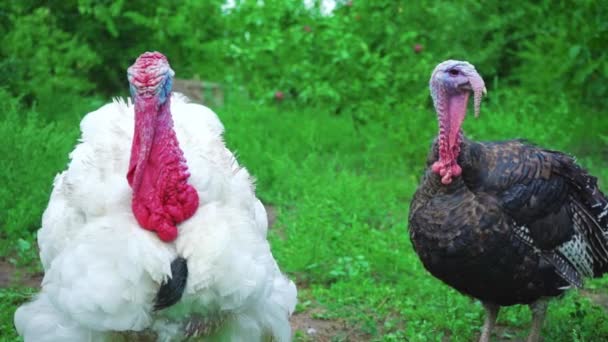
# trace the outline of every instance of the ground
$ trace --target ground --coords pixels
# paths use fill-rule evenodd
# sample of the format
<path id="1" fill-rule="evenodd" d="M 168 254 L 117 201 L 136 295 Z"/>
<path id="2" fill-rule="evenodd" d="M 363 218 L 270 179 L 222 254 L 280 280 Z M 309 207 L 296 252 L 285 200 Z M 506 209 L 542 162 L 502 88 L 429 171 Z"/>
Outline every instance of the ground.
<path id="1" fill-rule="evenodd" d="M 361 331 L 357 325 L 353 325 L 342 319 L 336 318 L 327 318 L 323 308 L 314 302 L 306 308 L 295 313 L 290 319 L 295 342 L 322 342 L 347 341 L 352 342 L 369 341 L 371 336 Z M 39 272 L 25 272 L 6 260 L 0 260 L 0 289 L 12 287 L 21 288 L 31 288 L 37 291 L 44 275 Z M 525 340 L 515 336 L 525 336 L 527 332 L 524 328 L 498 324 L 494 331 L 494 341 L 501 342 L 519 342 Z M 603 307 L 608 312 L 608 294 L 589 290 L 583 290 L 579 293 L 591 300 L 595 305 Z M 277 209 L 270 205 L 265 205 L 268 217 L 269 229 L 271 229 L 277 218 Z M 307 290 L 307 283 L 297 284 L 300 292 Z M 447 342 L 452 340 L 448 333 L 442 338 L 442 342 Z"/>
<path id="2" fill-rule="evenodd" d="M 296 313 L 290 319 L 296 341 L 316 341 L 320 342 L 341 340 L 339 341 L 365 341 L 369 340 L 369 336 L 364 335 L 354 327 L 348 325 L 345 321 L 337 319 L 318 319 L 319 313 L 323 310 L 316 308 Z M 12 287 L 19 288 L 26 287 L 38 291 L 43 277 L 43 273 L 37 272 L 25 272 L 11 263 L 5 260 L 0 260 L 0 289 Z M 273 206 L 265 205 L 268 217 L 269 227 L 270 229 L 276 220 L 276 210 Z"/>
<path id="3" fill-rule="evenodd" d="M 322 307 L 312 307 L 294 314 L 290 319 L 295 342 L 316 342 L 347 341 L 352 342 L 367 341 L 371 339 L 370 335 L 364 333 L 356 326 L 351 325 L 342 319 L 317 318 L 324 316 Z M 0 288 L 17 287 L 27 287 L 38 291 L 43 275 L 40 273 L 24 273 L 8 261 L 0 260 Z M 515 336 L 525 336 L 527 332 L 525 328 L 509 326 L 498 324 L 494 330 L 494 342 L 522 342 L 526 340 Z M 608 313 L 608 294 L 589 290 L 584 290 L 580 293 L 591 300 L 595 305 L 600 306 Z M 451 341 L 450 335 L 445 335 L 441 342 Z"/>
<path id="4" fill-rule="evenodd" d="M 298 286 L 299 302 L 292 320 L 296 342 L 329 341 L 348 341 L 469 342 L 477 339 L 483 320 L 483 309 L 477 301 L 465 297 L 428 274 L 420 262 L 409 240 L 407 224 L 409 202 L 420 180 L 429 146 L 437 130 L 430 103 L 416 100 L 396 108 L 362 107 L 359 118 L 318 108 L 292 107 L 289 103 L 255 104 L 247 101 L 240 103 L 233 98 L 216 111 L 226 128 L 226 144 L 256 179 L 256 194 L 267 206 L 271 225 L 268 234 L 273 254 L 281 268 Z M 17 342 L 12 322 L 14 309 L 34 294 L 40 281 L 35 238 L 56 171 L 64 169 L 78 135 L 80 116 L 108 102 L 82 99 L 83 105 L 75 104 L 71 114 L 49 123 L 40 118 L 47 114 L 8 108 L 7 120 L 0 120 L 0 136 L 8 139 L 0 148 L 7 165 L 0 174 L 5 181 L 0 192 L 0 342 Z M 485 102 L 480 120 L 469 118 L 465 121 L 465 131 L 472 140 L 496 140 L 525 137 L 542 146 L 571 153 L 598 178 L 601 186 L 608 185 L 608 165 L 605 158 L 608 142 L 602 138 L 608 131 L 608 117 L 602 113 L 531 102 L 522 107 L 522 97 L 512 96 L 506 90 Z M 587 291 L 570 291 L 564 298 L 551 302 L 543 334 L 545 341 L 608 341 L 608 318 L 605 305 L 608 301 L 608 277 L 587 282 Z M 526 307 L 516 306 L 501 310 L 494 341 L 518 341 L 525 338 L 530 322 L 530 313 Z M 566 121 L 570 130 L 563 134 Z"/>
<path id="5" fill-rule="evenodd" d="M 32 288 L 39 288 L 41 282 L 44 274 L 38 273 L 33 274 L 29 273 L 22 274 L 16 266 L 4 260 L 0 260 L 0 288 L 7 288 L 13 286 L 20 287 L 22 286 Z"/>

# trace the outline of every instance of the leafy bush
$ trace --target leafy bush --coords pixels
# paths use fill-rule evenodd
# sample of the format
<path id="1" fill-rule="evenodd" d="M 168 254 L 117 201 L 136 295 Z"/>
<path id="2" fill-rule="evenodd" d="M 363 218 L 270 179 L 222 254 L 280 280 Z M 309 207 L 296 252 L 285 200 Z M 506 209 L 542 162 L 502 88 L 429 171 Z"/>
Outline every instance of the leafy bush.
<path id="1" fill-rule="evenodd" d="M 553 98 L 565 93 L 588 104 L 605 108 L 607 104 L 608 65 L 603 37 L 608 29 L 607 9 L 592 1 L 583 2 L 570 12 L 568 3 L 559 3 L 560 11 L 549 1 L 534 5 L 524 1 L 508 2 L 493 1 L 487 2 L 467 1 L 459 3 L 440 2 L 370 1 L 341 1 L 331 16 L 322 16 L 298 3 L 271 0 L 262 2 L 243 2 L 226 16 L 229 43 L 225 55 L 229 57 L 228 69 L 257 96 L 268 98 L 276 90 L 286 91 L 302 103 L 327 106 L 337 111 L 345 110 L 364 117 L 370 116 L 379 119 L 372 109 L 382 103 L 392 108 L 406 97 L 415 96 L 422 104 L 427 97 L 426 86 L 431 69 L 440 61 L 449 58 L 468 60 L 475 64 L 489 84 L 489 88 L 507 85 L 522 85 L 533 92 Z"/>
<path id="2" fill-rule="evenodd" d="M 57 19 L 48 8 L 40 7 L 27 14 L 14 13 L 11 18 L 12 28 L 1 40 L 1 50 L 6 57 L 0 64 L 0 74 L 3 79 L 2 83 L 19 96 L 30 102 L 34 100 L 48 109 L 52 116 L 66 108 L 69 104 L 58 104 L 57 100 L 63 98 L 58 94 L 81 94 L 93 89 L 94 84 L 87 79 L 86 74 L 99 60 L 92 50 L 77 37 L 60 29 L 57 23 Z"/>
<path id="3" fill-rule="evenodd" d="M 0 35 L 4 36 L 0 50 L 0 73 L 4 85 L 8 86 L 13 94 L 21 96 L 28 103 L 56 98 L 58 93 L 66 93 L 86 95 L 93 89 L 105 95 L 126 94 L 126 69 L 141 52 L 152 50 L 164 51 L 181 76 L 190 76 L 201 70 L 205 72 L 205 76 L 218 77 L 223 74 L 221 50 L 213 46 L 213 42 L 222 37 L 221 0 L 208 1 L 160 1 L 152 7 L 147 1 L 120 1 L 106 2 L 90 0 L 48 2 L 36 0 L 25 0 L 10 3 L 0 13 Z"/>
<path id="4" fill-rule="evenodd" d="M 24 110 L 7 92 L 0 89 L 0 153 L 3 159 L 3 168 L 0 174 L 0 209 L 0 242 L 0 255 L 4 255 L 8 249 L 27 249 L 26 245 L 16 246 L 12 243 L 20 240 L 31 241 L 33 233 L 39 228 L 41 215 L 48 201 L 53 178 L 58 171 L 66 166 L 68 153 L 75 144 L 79 126 L 75 123 L 69 126 L 63 123 L 43 123 L 36 112 L 29 110 Z"/>
<path id="5" fill-rule="evenodd" d="M 270 100 L 276 91 L 281 91 L 287 100 L 353 114 L 359 120 L 380 119 L 378 105 L 393 109 L 406 98 L 415 97 L 420 103 L 429 104 L 426 88 L 430 71 L 440 61 L 448 58 L 465 59 L 475 64 L 489 84 L 489 88 L 518 85 L 547 98 L 566 93 L 574 99 L 602 109 L 608 107 L 608 60 L 605 49 L 608 26 L 608 8 L 595 1 L 580 1 L 574 6 L 568 3 L 515 1 L 413 2 L 385 0 L 371 1 L 337 1 L 337 8 L 329 15 L 322 15 L 317 7 L 308 8 L 300 1 L 267 0 L 263 1 L 237 1 L 233 9 L 222 9 L 223 0 L 204 1 L 188 0 L 155 2 L 154 7 L 144 0 L 103 2 L 92 0 L 80 0 L 76 2 L 43 2 L 39 0 L 27 0 L 7 5 L 9 16 L 0 18 L 0 27 L 7 32 L 0 53 L 6 59 L 0 66 L 3 75 L 14 75 L 6 82 L 12 85 L 14 94 L 29 94 L 38 99 L 61 91 L 88 92 L 93 84 L 105 94 L 126 93 L 124 71 L 136 56 L 145 50 L 160 50 L 167 54 L 180 77 L 198 77 L 246 87 L 254 98 Z"/>
<path id="6" fill-rule="evenodd" d="M 600 2 L 592 1 L 580 1 L 575 3 L 546 1 L 537 7 L 525 2 L 518 10 L 526 13 L 528 18 L 522 18 L 528 27 L 527 31 L 521 28 L 519 35 L 523 38 L 518 49 L 514 53 L 520 62 L 513 71 L 518 81 L 526 88 L 538 93 L 569 94 L 576 100 L 582 100 L 587 104 L 606 109 L 608 105 L 608 53 L 606 47 L 608 43 L 608 7 Z"/>

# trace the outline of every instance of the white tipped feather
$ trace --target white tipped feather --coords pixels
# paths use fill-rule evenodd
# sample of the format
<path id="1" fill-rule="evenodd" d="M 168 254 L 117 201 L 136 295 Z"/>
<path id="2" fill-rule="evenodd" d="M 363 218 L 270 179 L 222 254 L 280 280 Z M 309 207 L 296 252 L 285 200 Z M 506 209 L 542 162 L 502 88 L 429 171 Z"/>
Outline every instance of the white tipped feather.
<path id="1" fill-rule="evenodd" d="M 178 239 L 172 244 L 163 243 L 154 234 L 139 227 L 131 211 L 131 191 L 126 179 L 134 121 L 132 101 L 118 99 L 87 115 L 81 122 L 82 139 L 70 155 L 71 161 L 68 169 L 56 177 L 52 194 L 38 236 L 41 258 L 45 271 L 41 295 L 19 308 L 15 315 L 15 326 L 26 341 L 103 341 L 111 338 L 110 331 L 155 330 L 160 340 L 182 339 L 191 314 L 204 314 L 210 322 L 219 317 L 220 327 L 208 333 L 210 340 L 254 341 L 272 337 L 277 341 L 287 341 L 291 338 L 288 318 L 296 305 L 296 287 L 280 271 L 271 253 L 266 237 L 268 223 L 265 209 L 255 195 L 253 181 L 247 170 L 241 167 L 222 141 L 224 128 L 214 112 L 201 105 L 189 103 L 183 95 L 173 95 L 171 108 L 177 136 L 191 172 L 190 182 L 199 192 L 200 208 L 194 216 L 180 225 Z M 170 275 L 170 263 L 179 255 L 187 259 L 189 274 L 183 299 L 171 308 L 154 313 L 152 309 L 154 298 L 162 281 Z"/>

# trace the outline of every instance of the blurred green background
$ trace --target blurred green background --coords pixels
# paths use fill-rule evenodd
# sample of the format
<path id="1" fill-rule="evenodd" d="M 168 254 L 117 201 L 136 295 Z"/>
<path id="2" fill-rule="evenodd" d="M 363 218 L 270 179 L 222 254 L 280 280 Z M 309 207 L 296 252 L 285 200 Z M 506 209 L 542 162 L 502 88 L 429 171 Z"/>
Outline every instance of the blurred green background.
<path id="1" fill-rule="evenodd" d="M 483 102 L 481 119 L 465 121 L 465 132 L 471 139 L 490 140 L 526 138 L 537 144 L 571 153 L 608 187 L 608 4 L 604 1 L 397 1 L 393 0 L 355 1 L 206 0 L 160 1 L 46 1 L 24 0 L 0 4 L 0 154 L 2 158 L 0 205 L 0 341 L 18 341 L 12 326 L 13 309 L 36 291 L 40 275 L 35 236 L 56 173 L 64 169 L 79 134 L 78 120 L 115 96 L 127 96 L 126 68 L 144 51 L 158 50 L 167 55 L 178 78 L 218 83 L 225 100 L 208 102 L 226 126 L 226 142 L 258 180 L 258 194 L 277 218 L 268 235 L 280 266 L 298 283 L 300 303 L 293 324 L 297 341 L 472 341 L 477 337 L 483 320 L 481 305 L 455 292 L 426 273 L 413 252 L 407 234 L 407 213 L 410 199 L 422 173 L 428 149 L 437 129 L 428 90 L 428 79 L 435 65 L 448 58 L 471 61 L 485 80 L 490 96 Z M 547 341 L 608 341 L 608 281 L 600 279 L 552 304 L 543 332 Z M 516 341 L 525 337 L 530 319 L 526 308 L 511 307 L 501 313 L 495 340 Z"/>

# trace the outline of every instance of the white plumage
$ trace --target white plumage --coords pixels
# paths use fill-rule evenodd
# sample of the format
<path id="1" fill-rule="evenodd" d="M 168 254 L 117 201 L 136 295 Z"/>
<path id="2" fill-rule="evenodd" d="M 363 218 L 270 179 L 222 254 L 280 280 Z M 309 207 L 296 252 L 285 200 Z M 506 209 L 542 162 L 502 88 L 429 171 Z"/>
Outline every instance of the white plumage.
<path id="1" fill-rule="evenodd" d="M 267 220 L 265 209 L 255 195 L 253 180 L 245 168 L 241 167 L 222 140 L 223 125 L 211 110 L 201 105 L 188 103 L 182 95 L 174 94 L 170 103 L 176 132 L 191 174 L 189 181 L 197 190 L 200 200 L 199 208 L 194 216 L 180 224 L 178 238 L 172 243 L 164 243 L 152 232 L 142 229 L 134 218 L 130 205 L 132 193 L 126 178 L 134 126 L 134 110 L 132 104 L 118 99 L 87 115 L 81 122 L 81 141 L 70 155 L 71 161 L 67 170 L 56 176 L 50 201 L 44 215 L 38 237 L 41 258 L 45 272 L 41 293 L 31 302 L 20 307 L 15 314 L 15 326 L 26 341 L 108 341 L 113 339 L 113 331 L 154 331 L 160 341 L 182 340 L 191 317 L 202 317 L 208 324 L 210 340 L 257 341 L 272 338 L 277 341 L 290 340 L 289 315 L 293 312 L 296 302 L 296 287 L 280 271 L 272 255 L 266 238 Z M 189 272 L 187 286 L 179 303 L 167 309 L 154 312 L 152 306 L 161 282 L 171 275 L 170 263 L 178 256 L 186 258 Z"/>

